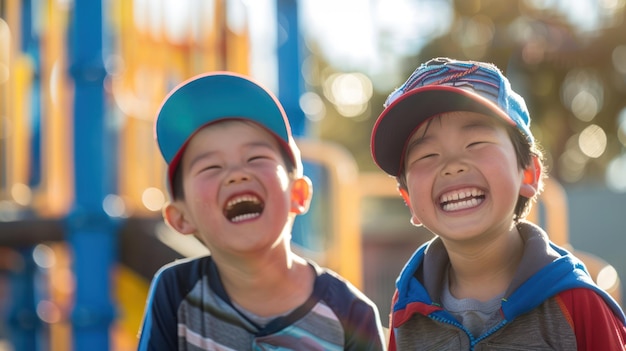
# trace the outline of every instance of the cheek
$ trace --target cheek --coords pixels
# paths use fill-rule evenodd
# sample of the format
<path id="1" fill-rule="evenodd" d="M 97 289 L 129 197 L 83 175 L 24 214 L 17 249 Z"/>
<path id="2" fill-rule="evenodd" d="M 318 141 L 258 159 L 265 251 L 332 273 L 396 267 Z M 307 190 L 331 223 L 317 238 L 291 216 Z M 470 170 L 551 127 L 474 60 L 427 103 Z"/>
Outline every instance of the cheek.
<path id="1" fill-rule="evenodd" d="M 409 194 L 410 201 L 413 208 L 417 208 L 419 205 L 425 201 L 430 201 L 433 184 L 433 177 L 426 174 L 422 174 L 418 172 L 413 172 L 412 174 L 408 175 L 406 180 L 408 189 L 410 189 Z"/>
<path id="2" fill-rule="evenodd" d="M 523 170 L 519 169 L 515 155 L 508 155 L 506 154 L 502 157 L 498 158 L 498 162 L 490 161 L 487 166 L 492 177 L 492 182 L 494 182 L 502 187 L 508 188 L 512 191 L 517 191 L 519 188 L 523 180 Z"/>
<path id="3" fill-rule="evenodd" d="M 290 181 L 287 171 L 284 167 L 280 166 L 275 169 L 277 179 L 278 177 L 279 184 L 282 190 L 285 191 L 288 189 Z"/>
<path id="4" fill-rule="evenodd" d="M 201 206 L 204 203 L 208 203 L 210 199 L 215 198 L 216 190 L 215 182 L 208 181 L 205 179 L 199 177 L 190 180 L 186 183 L 185 192 L 186 197 L 189 201 Z"/>
<path id="5" fill-rule="evenodd" d="M 406 183 L 409 189 L 416 189 L 425 188 L 429 187 L 437 174 L 436 167 L 423 163 L 418 166 L 409 167 L 406 172 Z"/>

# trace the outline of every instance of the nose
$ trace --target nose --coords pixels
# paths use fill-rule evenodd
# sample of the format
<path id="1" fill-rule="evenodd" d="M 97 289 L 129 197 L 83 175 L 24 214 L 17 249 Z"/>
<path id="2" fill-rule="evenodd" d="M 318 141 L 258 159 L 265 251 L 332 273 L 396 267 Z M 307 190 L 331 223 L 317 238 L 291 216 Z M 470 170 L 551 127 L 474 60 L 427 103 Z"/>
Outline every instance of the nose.
<path id="1" fill-rule="evenodd" d="M 240 168 L 237 168 L 232 170 L 229 174 L 226 179 L 226 184 L 228 185 L 233 184 L 237 184 L 243 182 L 249 181 L 250 179 L 250 175 L 246 172 Z"/>
<path id="2" fill-rule="evenodd" d="M 447 161 L 441 172 L 443 176 L 451 176 L 461 174 L 467 171 L 468 169 L 468 165 L 457 158 L 454 158 Z"/>

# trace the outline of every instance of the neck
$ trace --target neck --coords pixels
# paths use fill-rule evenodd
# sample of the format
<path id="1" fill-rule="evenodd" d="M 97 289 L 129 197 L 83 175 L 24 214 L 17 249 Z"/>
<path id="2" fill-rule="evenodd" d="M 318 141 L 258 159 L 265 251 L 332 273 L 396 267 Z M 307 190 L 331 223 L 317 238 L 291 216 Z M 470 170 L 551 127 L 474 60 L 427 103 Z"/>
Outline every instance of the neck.
<path id="1" fill-rule="evenodd" d="M 449 284 L 451 293 L 457 298 L 471 298 L 483 301 L 489 300 L 505 292 L 514 276 L 523 253 L 523 240 L 514 226 L 506 235 L 500 235 L 489 243 L 467 248 L 461 245 L 452 250 L 448 248 L 450 260 Z"/>
<path id="2" fill-rule="evenodd" d="M 250 259 L 239 260 L 223 264 L 216 260 L 222 283 L 231 300 L 247 310 L 260 316 L 273 316 L 293 309 L 306 301 L 312 291 L 314 276 L 313 270 L 304 259 L 287 250 L 284 255 L 267 255 Z"/>

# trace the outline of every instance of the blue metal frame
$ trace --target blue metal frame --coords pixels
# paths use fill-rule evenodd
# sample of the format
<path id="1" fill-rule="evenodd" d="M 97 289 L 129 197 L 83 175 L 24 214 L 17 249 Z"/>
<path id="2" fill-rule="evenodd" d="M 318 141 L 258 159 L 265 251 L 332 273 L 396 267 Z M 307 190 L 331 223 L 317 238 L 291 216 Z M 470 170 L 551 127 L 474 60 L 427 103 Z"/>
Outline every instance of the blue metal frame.
<path id="1" fill-rule="evenodd" d="M 37 302 L 40 298 L 39 293 L 42 290 L 37 288 L 36 279 L 37 267 L 32 257 L 32 249 L 28 248 L 15 249 L 15 257 L 18 262 L 12 262 L 12 266 L 9 270 L 10 288 L 10 292 L 9 307 L 7 311 L 7 327 L 9 335 L 9 339 L 14 349 L 26 351 L 47 349 L 46 344 L 48 339 L 44 333 L 49 329 L 44 327 L 43 323 L 37 314 Z"/>
<path id="2" fill-rule="evenodd" d="M 29 174 L 28 185 L 31 187 L 36 187 L 40 185 L 41 179 L 41 120 L 42 116 L 41 111 L 41 67 L 40 34 L 34 28 L 39 28 L 40 24 L 36 23 L 37 19 L 42 18 L 44 10 L 40 7 L 35 7 L 32 0 L 23 0 L 21 4 L 21 35 L 20 50 L 28 55 L 33 63 L 33 79 L 30 92 L 30 106 L 31 110 L 30 119 L 30 147 L 31 155 L 29 165 Z"/>
<path id="3" fill-rule="evenodd" d="M 307 119 L 300 106 L 300 97 L 305 91 L 304 78 L 302 74 L 303 61 L 307 52 L 301 36 L 298 8 L 298 0 L 276 0 L 277 28 L 278 46 L 277 50 L 278 64 L 278 96 L 289 118 L 294 137 L 303 137 L 307 135 Z M 332 214 L 328 213 L 328 206 L 323 205 L 328 201 L 328 173 L 324 166 L 304 160 L 303 164 L 305 173 L 312 181 L 315 195 L 311 202 L 309 211 L 304 215 L 296 217 L 292 231 L 292 239 L 294 243 L 313 252 L 323 252 L 327 247 L 328 219 Z"/>
<path id="4" fill-rule="evenodd" d="M 304 91 L 304 80 L 302 76 L 303 51 L 304 49 L 303 40 L 299 29 L 298 6 L 298 0 L 276 0 L 278 36 L 277 50 L 278 64 L 278 97 L 282 104 L 289 119 L 294 136 L 302 136 L 306 135 L 306 119 L 304 113 L 300 107 L 299 102 L 300 97 Z"/>
<path id="5" fill-rule="evenodd" d="M 76 285 L 74 307 L 72 312 L 73 350 L 109 350 L 109 328 L 115 316 L 115 311 L 111 296 L 112 290 L 111 280 L 116 248 L 116 224 L 106 213 L 103 208 L 103 200 L 109 194 L 114 192 L 112 152 L 114 140 L 112 131 L 107 130 L 103 84 L 106 74 L 103 58 L 103 13 L 101 0 L 75 0 L 73 6 L 69 34 L 69 71 L 74 83 L 73 115 L 74 135 L 74 180 L 75 200 L 71 211 L 67 219 L 68 239 L 72 249 Z"/>

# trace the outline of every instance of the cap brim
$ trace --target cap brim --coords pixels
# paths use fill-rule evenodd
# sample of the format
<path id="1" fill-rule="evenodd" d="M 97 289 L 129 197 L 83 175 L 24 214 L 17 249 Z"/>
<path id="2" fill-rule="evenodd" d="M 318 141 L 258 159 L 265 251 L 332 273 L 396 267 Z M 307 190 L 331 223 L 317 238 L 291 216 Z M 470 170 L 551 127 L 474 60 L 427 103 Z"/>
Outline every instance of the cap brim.
<path id="1" fill-rule="evenodd" d="M 374 161 L 382 170 L 391 175 L 396 176 L 400 174 L 404 160 L 405 148 L 409 138 L 423 123 L 432 117 L 448 112 L 461 111 L 480 113 L 497 117 L 514 126 L 515 122 L 505 113 L 493 103 L 487 99 L 468 90 L 451 86 L 424 86 L 410 91 L 402 95 L 383 111 L 374 125 L 371 140 L 371 151 Z"/>

